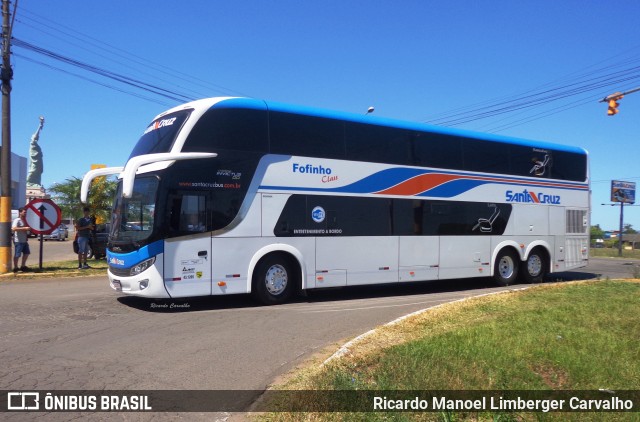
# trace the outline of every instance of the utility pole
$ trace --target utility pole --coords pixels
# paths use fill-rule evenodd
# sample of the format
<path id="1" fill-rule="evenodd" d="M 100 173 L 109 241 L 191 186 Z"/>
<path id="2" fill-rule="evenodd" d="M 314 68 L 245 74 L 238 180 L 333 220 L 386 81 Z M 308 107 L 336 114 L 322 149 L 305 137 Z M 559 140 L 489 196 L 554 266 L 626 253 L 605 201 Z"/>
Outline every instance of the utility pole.
<path id="1" fill-rule="evenodd" d="M 9 272 L 12 264 L 11 253 L 11 182 L 11 139 L 10 102 L 11 82 L 13 75 L 10 59 L 11 36 L 10 7 L 10 0 L 2 0 L 2 65 L 0 71 L 0 77 L 2 97 L 2 117 L 1 121 L 2 135 L 2 145 L 0 163 L 1 193 L 0 200 L 0 275 Z"/>

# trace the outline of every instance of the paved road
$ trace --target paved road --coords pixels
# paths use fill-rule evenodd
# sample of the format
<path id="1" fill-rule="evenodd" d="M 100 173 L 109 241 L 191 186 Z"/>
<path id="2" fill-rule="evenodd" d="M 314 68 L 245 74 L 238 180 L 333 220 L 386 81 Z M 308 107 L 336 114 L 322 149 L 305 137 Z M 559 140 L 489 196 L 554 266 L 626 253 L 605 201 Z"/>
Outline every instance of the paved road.
<path id="1" fill-rule="evenodd" d="M 0 390 L 9 389 L 25 390 L 78 389 L 82 390 L 123 389 L 129 390 L 264 389 L 277 378 L 316 353 L 330 347 L 332 351 L 344 341 L 410 312 L 458 299 L 501 290 L 484 279 L 450 281 L 389 287 L 375 286 L 319 292 L 286 305 L 269 307 L 257 306 L 245 296 L 167 301 L 151 301 L 121 296 L 109 289 L 106 277 L 79 278 L 0 282 Z M 640 265 L 640 261 L 625 261 L 594 259 L 588 268 L 579 271 L 554 275 L 553 280 L 565 280 L 604 277 L 631 277 L 630 262 Z M 227 414 L 201 416 L 225 418 Z M 61 414 L 56 414 L 58 420 L 68 420 Z"/>

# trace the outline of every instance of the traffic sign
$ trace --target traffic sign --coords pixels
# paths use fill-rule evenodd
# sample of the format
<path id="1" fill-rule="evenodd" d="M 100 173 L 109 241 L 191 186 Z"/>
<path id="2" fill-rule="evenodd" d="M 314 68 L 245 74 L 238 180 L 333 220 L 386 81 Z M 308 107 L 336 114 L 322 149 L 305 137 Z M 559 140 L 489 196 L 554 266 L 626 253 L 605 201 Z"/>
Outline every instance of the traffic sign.
<path id="1" fill-rule="evenodd" d="M 54 202 L 49 199 L 34 199 L 25 206 L 26 214 L 25 219 L 27 224 L 34 234 L 49 234 L 59 226 L 61 221 L 61 210 Z"/>

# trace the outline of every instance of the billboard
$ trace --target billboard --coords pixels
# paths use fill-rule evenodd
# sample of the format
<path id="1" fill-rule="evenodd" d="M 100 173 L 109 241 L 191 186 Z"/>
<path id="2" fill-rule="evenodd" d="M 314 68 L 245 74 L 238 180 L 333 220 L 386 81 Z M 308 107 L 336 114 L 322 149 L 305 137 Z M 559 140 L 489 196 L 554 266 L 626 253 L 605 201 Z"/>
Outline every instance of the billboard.
<path id="1" fill-rule="evenodd" d="M 615 202 L 633 204 L 635 203 L 635 182 L 616 181 L 614 180 L 611 185 L 611 201 Z"/>

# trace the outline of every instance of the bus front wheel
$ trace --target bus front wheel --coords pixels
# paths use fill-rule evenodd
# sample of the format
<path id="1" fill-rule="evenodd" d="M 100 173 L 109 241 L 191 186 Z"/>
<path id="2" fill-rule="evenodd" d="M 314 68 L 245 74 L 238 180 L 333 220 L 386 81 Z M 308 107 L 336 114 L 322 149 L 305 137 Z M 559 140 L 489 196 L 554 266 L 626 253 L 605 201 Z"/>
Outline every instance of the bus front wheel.
<path id="1" fill-rule="evenodd" d="M 518 276 L 519 265 L 519 259 L 515 252 L 508 249 L 504 249 L 498 255 L 495 263 L 494 274 L 494 279 L 497 284 L 501 286 L 507 286 L 513 284 Z"/>
<path id="2" fill-rule="evenodd" d="M 254 272 L 254 277 L 253 292 L 256 299 L 266 305 L 271 305 L 284 303 L 292 296 L 295 286 L 297 277 L 294 268 L 289 259 L 282 255 L 271 255 L 264 258 L 257 266 Z"/>

